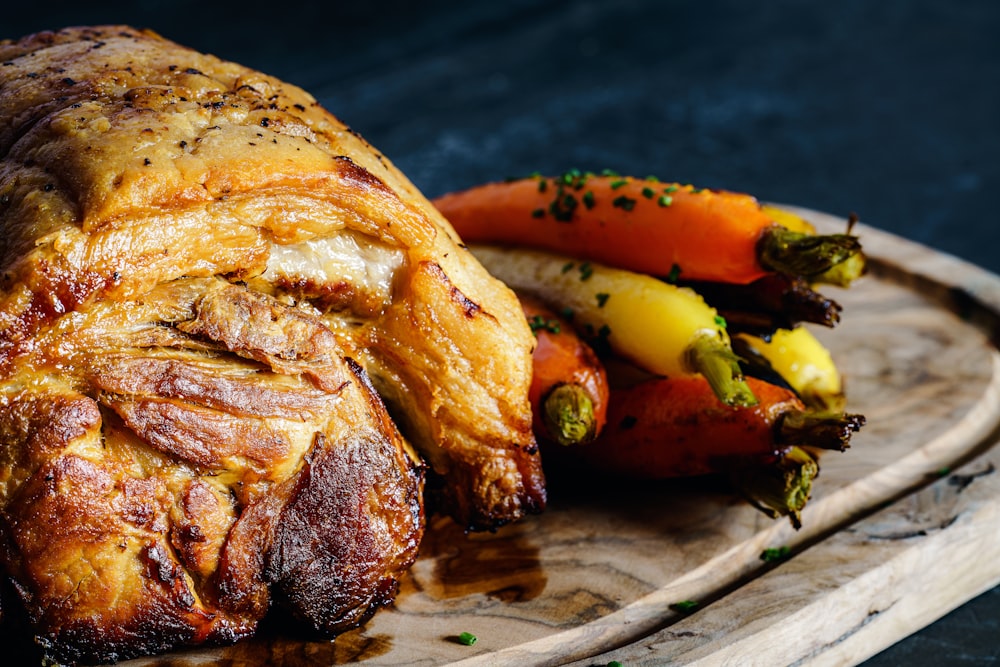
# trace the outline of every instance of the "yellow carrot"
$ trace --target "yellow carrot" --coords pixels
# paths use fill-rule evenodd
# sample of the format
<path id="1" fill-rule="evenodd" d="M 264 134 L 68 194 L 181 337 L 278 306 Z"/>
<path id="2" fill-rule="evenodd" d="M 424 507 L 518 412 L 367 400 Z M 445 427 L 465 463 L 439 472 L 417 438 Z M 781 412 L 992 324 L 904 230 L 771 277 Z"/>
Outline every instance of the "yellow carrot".
<path id="1" fill-rule="evenodd" d="M 653 374 L 671 376 L 703 374 L 721 401 L 733 405 L 752 405 L 756 400 L 744 381 L 731 347 L 724 320 L 693 291 L 647 276 L 542 251 L 486 246 L 470 246 L 473 253 L 492 274 L 518 292 L 533 294 L 558 311 L 571 317 L 574 326 L 594 339 L 597 345 L 606 345 L 617 354 Z"/>
<path id="2" fill-rule="evenodd" d="M 771 335 L 770 340 L 745 334 L 738 334 L 749 343 L 751 347 L 767 360 L 773 370 L 789 384 L 810 407 L 835 411 L 843 410 L 845 403 L 841 375 L 830 353 L 808 328 L 801 326 L 791 329 L 779 329 Z"/>

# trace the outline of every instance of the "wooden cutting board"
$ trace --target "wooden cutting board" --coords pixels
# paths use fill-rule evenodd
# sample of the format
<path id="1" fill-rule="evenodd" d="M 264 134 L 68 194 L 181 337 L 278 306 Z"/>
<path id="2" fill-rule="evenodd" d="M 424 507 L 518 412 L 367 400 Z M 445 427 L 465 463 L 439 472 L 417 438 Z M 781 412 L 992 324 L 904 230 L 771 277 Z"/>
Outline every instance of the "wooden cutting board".
<path id="1" fill-rule="evenodd" d="M 851 411 L 866 414 L 868 422 L 847 453 L 826 455 L 800 530 L 761 514 L 715 483 L 698 480 L 640 484 L 601 476 L 568 479 L 553 474 L 547 512 L 491 534 L 465 535 L 446 519 L 435 519 L 394 608 L 379 612 L 368 625 L 330 642 L 308 641 L 273 628 L 235 647 L 198 650 L 133 661 L 126 665 L 326 665 L 359 662 L 368 665 L 602 665 L 614 659 L 628 666 L 675 664 L 839 665 L 857 663 L 1000 582 L 1000 447 L 1000 356 L 996 344 L 1000 318 L 1000 278 L 948 256 L 862 225 L 856 228 L 871 259 L 871 273 L 848 290 L 823 289 L 844 306 L 842 323 L 834 330 L 819 330 L 846 376 Z M 802 210 L 823 231 L 843 231 L 846 221 Z M 764 548 L 789 546 L 792 556 L 775 565 L 760 560 Z M 675 611 L 671 606 L 686 599 L 699 602 L 692 614 Z M 456 641 L 462 631 L 478 636 L 472 647 Z"/>

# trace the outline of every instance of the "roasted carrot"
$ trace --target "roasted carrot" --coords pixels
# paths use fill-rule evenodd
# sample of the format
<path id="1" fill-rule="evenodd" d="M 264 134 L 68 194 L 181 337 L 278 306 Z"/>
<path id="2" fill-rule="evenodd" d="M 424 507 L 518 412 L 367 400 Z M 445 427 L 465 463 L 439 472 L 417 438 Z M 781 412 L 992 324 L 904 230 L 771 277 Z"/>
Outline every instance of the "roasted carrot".
<path id="1" fill-rule="evenodd" d="M 779 329 L 791 329 L 804 321 L 832 328 L 839 322 L 842 309 L 839 303 L 814 290 L 805 279 L 781 274 L 772 274 L 747 284 L 678 281 L 679 285 L 691 288 L 699 294 L 725 318 L 731 333 L 747 333 L 766 336 Z"/>
<path id="2" fill-rule="evenodd" d="M 587 447 L 572 450 L 590 466 L 636 478 L 665 478 L 709 474 L 726 474 L 751 502 L 768 513 L 788 516 L 796 527 L 818 467 L 814 458 L 802 447 L 843 450 L 864 421 L 862 416 L 809 412 L 793 391 L 748 376 L 747 381 L 760 403 L 752 407 L 729 407 L 720 405 L 702 377 L 653 378 L 628 387 L 613 388 L 608 411 L 608 423 L 601 436 Z"/>
<path id="3" fill-rule="evenodd" d="M 778 206 L 764 204 L 761 208 L 763 212 L 771 218 L 776 223 L 792 231 L 815 234 L 816 230 L 812 224 L 800 216 L 792 212 Z"/>
<path id="4" fill-rule="evenodd" d="M 784 461 L 793 448 L 842 449 L 847 447 L 852 432 L 858 430 L 865 420 L 861 416 L 809 412 L 793 391 L 750 377 L 746 379 L 759 401 L 754 407 L 728 407 L 719 403 L 702 377 L 652 378 L 628 387 L 614 387 L 611 392 L 607 424 L 600 437 L 587 447 L 572 450 L 578 457 L 593 468 L 634 477 L 656 479 L 716 473 L 747 472 L 749 462 L 766 467 Z M 743 491 L 763 504 L 775 503 L 773 490 L 759 485 L 766 475 L 757 474 L 757 486 L 744 484 Z"/>
<path id="5" fill-rule="evenodd" d="M 533 294 L 555 308 L 571 313 L 574 326 L 614 354 L 630 361 L 649 373 L 666 376 L 702 374 L 720 401 L 728 405 L 752 405 L 756 400 L 743 379 L 737 358 L 731 349 L 725 321 L 693 291 L 635 272 L 611 268 L 595 262 L 579 262 L 568 257 L 545 251 L 487 246 L 470 246 L 470 250 L 489 272 L 517 292 Z"/>
<path id="6" fill-rule="evenodd" d="M 820 274 L 810 277 L 814 282 L 834 285 L 847 288 L 855 280 L 867 273 L 867 259 L 863 251 L 859 250 L 845 260 L 834 265 Z M 848 218 L 846 234 L 851 234 L 860 220 L 855 213 L 851 213 Z M 796 229 L 796 223 L 789 220 L 788 216 L 798 217 L 784 210 L 785 220 L 792 229 Z M 808 222 L 805 226 L 811 226 Z"/>
<path id="7" fill-rule="evenodd" d="M 638 477 L 663 478 L 704 474 L 719 471 L 719 459 L 749 455 L 775 455 L 788 446 L 776 443 L 776 425 L 785 413 L 805 408 L 793 392 L 750 378 L 745 378 L 758 400 L 758 405 L 745 408 L 734 408 L 722 405 L 714 396 L 703 379 L 696 376 L 670 378 L 654 378 L 629 387 L 615 387 L 611 395 L 607 425 L 601 437 L 581 453 L 588 461 L 598 463 L 605 469 Z"/>
<path id="8" fill-rule="evenodd" d="M 795 390 L 807 407 L 818 410 L 834 411 L 843 410 L 846 400 L 843 388 L 843 380 L 831 354 L 808 328 L 801 326 L 791 329 L 778 329 L 767 339 L 741 333 L 736 339 L 748 343 L 750 351 L 762 356 L 773 370 Z"/>
<path id="9" fill-rule="evenodd" d="M 606 373 L 594 350 L 575 333 L 570 325 L 538 300 L 528 295 L 520 294 L 519 299 L 537 341 L 533 354 L 533 374 L 529 397 L 534 413 L 534 425 L 536 437 L 566 445 L 586 444 L 597 436 L 605 425 L 609 391 Z"/>
<path id="10" fill-rule="evenodd" d="M 822 235 L 790 230 L 776 223 L 751 195 L 628 177 L 589 174 L 573 171 L 556 178 L 536 177 L 483 185 L 437 198 L 434 203 L 466 242 L 504 244 L 543 249 L 655 276 L 681 275 L 684 279 L 748 284 L 774 271 L 806 276 L 819 275 L 857 253 L 860 247 L 856 238 L 846 234 Z"/>

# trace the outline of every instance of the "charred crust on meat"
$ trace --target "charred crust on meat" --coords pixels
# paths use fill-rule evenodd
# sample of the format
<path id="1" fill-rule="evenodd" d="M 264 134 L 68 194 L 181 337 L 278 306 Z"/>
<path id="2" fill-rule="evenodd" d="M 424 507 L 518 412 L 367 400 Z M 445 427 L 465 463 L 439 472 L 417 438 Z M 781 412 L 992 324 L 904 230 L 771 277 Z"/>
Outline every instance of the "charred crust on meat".
<path id="1" fill-rule="evenodd" d="M 338 155 L 332 157 L 341 178 L 351 181 L 366 190 L 377 190 L 382 194 L 396 199 L 397 195 L 384 182 L 369 171 L 356 163 L 351 157 L 344 155 Z"/>
<path id="2" fill-rule="evenodd" d="M 234 641 L 253 633 L 269 608 L 283 607 L 321 635 L 341 633 L 393 599 L 400 576 L 415 559 L 424 527 L 423 485 L 428 468 L 396 427 L 368 375 L 408 418 L 409 437 L 441 462 L 456 522 L 484 529 L 510 522 L 539 507 L 545 493 L 525 393 L 530 367 L 530 336 L 511 293 L 457 248 L 445 222 L 392 164 L 305 93 L 268 76 L 177 46 L 149 32 L 113 26 L 52 32 L 1 44 L 0 96 L 6 117 L 0 128 L 0 157 L 11 174 L 0 195 L 0 276 L 0 387 L 5 397 L 0 428 L 13 473 L 0 487 L 0 559 L 50 659 L 65 662 L 108 662 L 193 644 Z M 364 241 L 349 248 L 366 266 L 343 274 L 328 257 L 294 255 L 344 233 Z M 273 281 L 270 272 L 283 252 L 311 272 Z"/>
<path id="3" fill-rule="evenodd" d="M 453 284 L 441 265 L 436 262 L 428 262 L 426 265 L 427 270 L 438 279 L 447 284 L 450 299 L 460 308 L 466 318 L 472 319 L 481 314 L 489 316 L 479 305 L 467 297 L 458 287 Z"/>

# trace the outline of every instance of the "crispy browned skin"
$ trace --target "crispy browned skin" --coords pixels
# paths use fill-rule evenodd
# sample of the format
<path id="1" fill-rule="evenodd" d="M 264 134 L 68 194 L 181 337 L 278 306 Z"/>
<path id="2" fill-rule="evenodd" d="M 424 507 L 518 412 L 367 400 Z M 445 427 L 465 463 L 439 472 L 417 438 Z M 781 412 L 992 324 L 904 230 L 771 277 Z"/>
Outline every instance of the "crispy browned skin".
<path id="1" fill-rule="evenodd" d="M 527 403 L 532 338 L 514 296 L 456 243 L 451 228 L 392 165 L 302 91 L 272 78 L 125 27 L 67 29 L 0 44 L 0 488 L 0 557 L 49 653 L 59 660 L 111 660 L 206 641 L 231 641 L 251 633 L 273 600 L 320 632 L 337 633 L 392 598 L 396 578 L 414 560 L 423 525 L 421 465 L 395 426 L 420 448 L 441 480 L 447 509 L 467 528 L 490 528 L 542 507 L 546 496 Z M 376 391 L 390 404 L 391 420 Z"/>
<path id="2" fill-rule="evenodd" d="M 393 596 L 397 578 L 414 559 L 423 527 L 420 469 L 358 365 L 339 357 L 336 342 L 320 319 L 215 277 L 175 281 L 148 291 L 138 301 L 100 301 L 68 323 L 36 336 L 37 359 L 60 356 L 61 369 L 22 357 L 20 372 L 9 380 L 34 386 L 7 385 L 0 426 L 3 443 L 2 560 L 51 656 L 63 661 L 109 661 L 191 643 L 231 641 L 252 633 L 273 599 L 321 633 L 333 633 L 353 625 Z M 249 306 L 267 314 L 272 330 L 234 330 L 246 322 L 228 311 Z M 287 351 L 280 363 L 259 362 L 239 355 L 266 357 L 274 348 Z M 294 364 L 309 365 L 309 372 L 294 372 Z"/>

